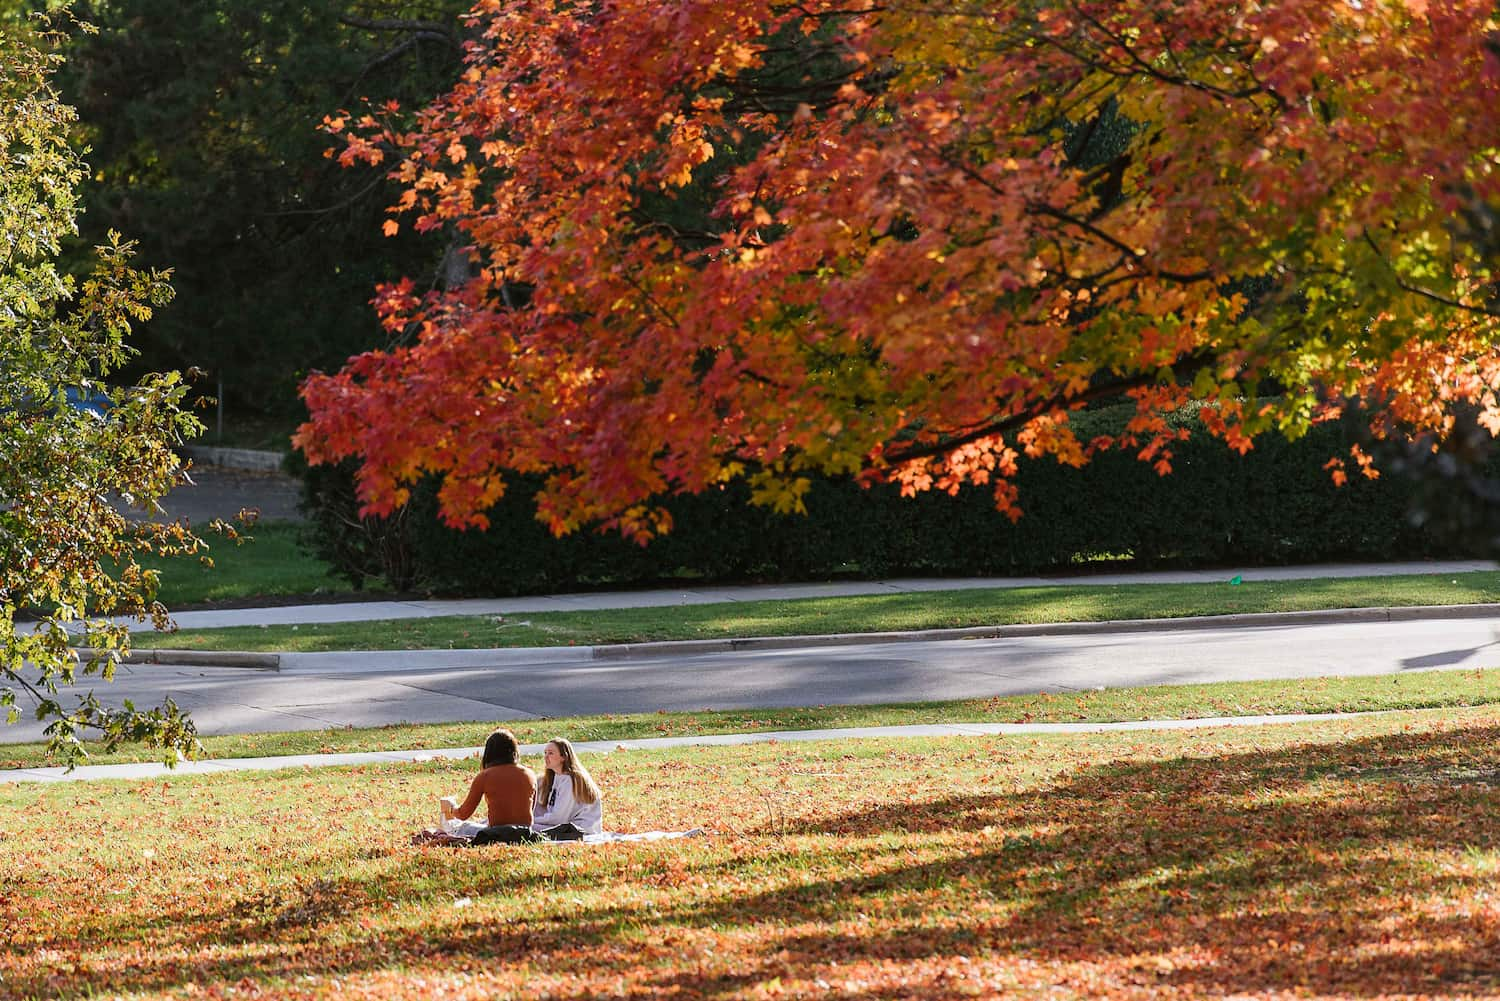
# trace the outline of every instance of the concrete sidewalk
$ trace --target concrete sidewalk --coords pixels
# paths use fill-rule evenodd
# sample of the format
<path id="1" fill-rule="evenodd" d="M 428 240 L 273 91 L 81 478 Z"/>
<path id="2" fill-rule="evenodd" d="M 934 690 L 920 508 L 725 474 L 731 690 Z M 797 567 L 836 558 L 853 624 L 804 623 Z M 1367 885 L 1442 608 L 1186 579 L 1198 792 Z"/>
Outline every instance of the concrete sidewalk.
<path id="1" fill-rule="evenodd" d="M 969 723 L 769 732 L 584 742 L 575 742 L 574 748 L 592 754 L 697 746 L 724 746 L 762 743 L 872 738 L 1068 734 L 1148 730 L 1175 730 L 1331 721 L 1385 713 L 1336 713 L 1332 714 L 1272 715 L 1171 720 L 1051 724 Z M 0 783 L 152 779 L 176 775 L 189 776 L 227 772 L 381 764 L 479 757 L 480 747 L 456 748 L 219 759 L 181 763 L 173 769 L 159 763 L 83 766 L 69 772 L 62 768 L 37 768 L 0 771 Z M 545 744 L 528 744 L 520 747 L 521 755 L 540 756 Z"/>
<path id="2" fill-rule="evenodd" d="M 1328 564 L 1304 566 L 1227 568 L 1202 571 L 1173 571 L 993 578 L 914 578 L 871 581 L 734 586 L 584 593 L 497 599 L 378 601 L 178 612 L 173 617 L 180 629 L 370 621 L 461 615 L 527 614 L 536 612 L 647 608 L 844 596 L 905 594 L 976 589 L 1063 586 L 1109 586 L 1170 583 L 1226 584 L 1238 576 L 1244 582 L 1420 574 L 1433 575 L 1497 570 L 1495 561 L 1478 560 L 1363 564 Z M 131 623 L 132 631 L 150 631 L 150 623 Z"/>

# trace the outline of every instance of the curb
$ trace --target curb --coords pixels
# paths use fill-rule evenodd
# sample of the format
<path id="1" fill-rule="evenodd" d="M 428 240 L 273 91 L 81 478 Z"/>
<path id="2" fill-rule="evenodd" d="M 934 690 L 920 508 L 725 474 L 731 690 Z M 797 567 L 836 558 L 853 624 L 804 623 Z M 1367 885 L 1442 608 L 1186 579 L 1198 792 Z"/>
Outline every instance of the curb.
<path id="1" fill-rule="evenodd" d="M 190 459 L 198 466 L 216 466 L 233 469 L 266 472 L 280 472 L 284 458 L 283 453 L 276 451 L 196 445 L 182 447 L 177 449 L 183 457 Z"/>
<path id="2" fill-rule="evenodd" d="M 227 667 L 280 672 L 281 653 L 218 651 L 201 651 L 147 648 L 132 650 L 121 662 L 131 665 L 153 664 L 160 665 L 187 665 L 203 667 Z M 79 648 L 77 652 L 80 658 L 86 661 L 96 653 L 102 653 L 88 648 Z"/>
<path id="3" fill-rule="evenodd" d="M 1428 620 L 1500 617 L 1500 603 L 1452 606 L 1381 607 L 1271 613 L 1245 613 L 1213 616 L 1062 623 L 1019 624 L 911 631 L 651 642 L 591 647 L 593 660 L 648 658 L 665 655 L 931 641 L 1177 631 Z"/>

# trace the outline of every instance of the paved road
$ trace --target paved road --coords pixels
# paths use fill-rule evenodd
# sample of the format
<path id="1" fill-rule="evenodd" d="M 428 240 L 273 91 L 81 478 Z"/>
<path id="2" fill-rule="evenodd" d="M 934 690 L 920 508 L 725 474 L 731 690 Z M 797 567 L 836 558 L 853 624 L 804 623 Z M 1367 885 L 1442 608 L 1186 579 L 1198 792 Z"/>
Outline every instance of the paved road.
<path id="1" fill-rule="evenodd" d="M 392 723 L 506 719 L 600 713 L 935 700 L 1138 685 L 1349 674 L 1390 674 L 1434 668 L 1500 668 L 1500 620 L 1491 618 L 1007 638 L 750 651 L 682 657 L 584 661 L 573 650 L 532 651 L 523 660 L 506 651 L 440 651 L 404 654 L 287 656 L 282 672 L 142 665 L 123 669 L 114 685 L 94 684 L 102 698 L 154 705 L 168 694 L 190 711 L 204 734 L 312 729 Z M 29 721 L 0 729 L 0 741 L 36 740 L 41 727 Z"/>
<path id="2" fill-rule="evenodd" d="M 185 518 L 199 526 L 216 518 L 233 520 L 243 508 L 257 509 L 261 521 L 299 521 L 304 519 L 298 508 L 300 486 L 298 481 L 280 472 L 247 470 L 220 466 L 194 466 L 189 475 L 192 480 L 171 490 L 161 501 L 165 513 L 157 517 L 168 522 Z M 138 517 L 139 513 L 121 504 L 119 508 L 131 517 Z"/>

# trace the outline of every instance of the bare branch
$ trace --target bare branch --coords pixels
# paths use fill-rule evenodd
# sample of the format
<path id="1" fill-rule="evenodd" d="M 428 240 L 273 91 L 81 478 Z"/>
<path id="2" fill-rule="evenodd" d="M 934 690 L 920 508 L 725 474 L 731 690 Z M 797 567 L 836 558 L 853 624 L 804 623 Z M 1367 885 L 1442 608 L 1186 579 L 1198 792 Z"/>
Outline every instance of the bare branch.
<path id="1" fill-rule="evenodd" d="M 323 215 L 344 209 L 362 199 L 379 185 L 386 176 L 382 173 L 376 175 L 371 182 L 347 198 L 333 205 L 319 208 L 295 209 L 265 213 L 267 218 L 307 215 Z"/>
<path id="2" fill-rule="evenodd" d="M 421 35 L 430 38 L 436 37 L 445 40 L 456 49 L 461 47 L 459 36 L 452 26 L 441 22 L 412 19 L 376 19 L 346 14 L 339 17 L 339 22 L 346 25 L 370 31 Z"/>

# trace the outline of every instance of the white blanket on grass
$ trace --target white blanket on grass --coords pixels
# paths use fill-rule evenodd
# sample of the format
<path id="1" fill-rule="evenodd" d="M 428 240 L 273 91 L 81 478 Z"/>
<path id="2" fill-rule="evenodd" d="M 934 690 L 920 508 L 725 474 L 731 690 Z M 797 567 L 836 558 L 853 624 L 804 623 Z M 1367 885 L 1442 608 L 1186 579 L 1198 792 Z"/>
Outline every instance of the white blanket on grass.
<path id="1" fill-rule="evenodd" d="M 582 841 L 546 841 L 547 844 L 597 844 L 623 842 L 649 842 L 678 838 L 706 836 L 707 832 L 699 827 L 684 831 L 604 832 L 584 835 Z M 448 818 L 442 821 L 442 830 L 453 837 L 471 838 L 488 825 L 473 820 L 461 821 L 454 818 Z"/>
<path id="2" fill-rule="evenodd" d="M 565 844 L 574 843 L 593 844 L 623 842 L 647 842 L 671 839 L 708 836 L 708 832 L 700 828 L 681 831 L 649 831 L 629 833 L 604 831 L 598 834 L 585 835 L 581 842 L 547 842 L 551 844 Z"/>

